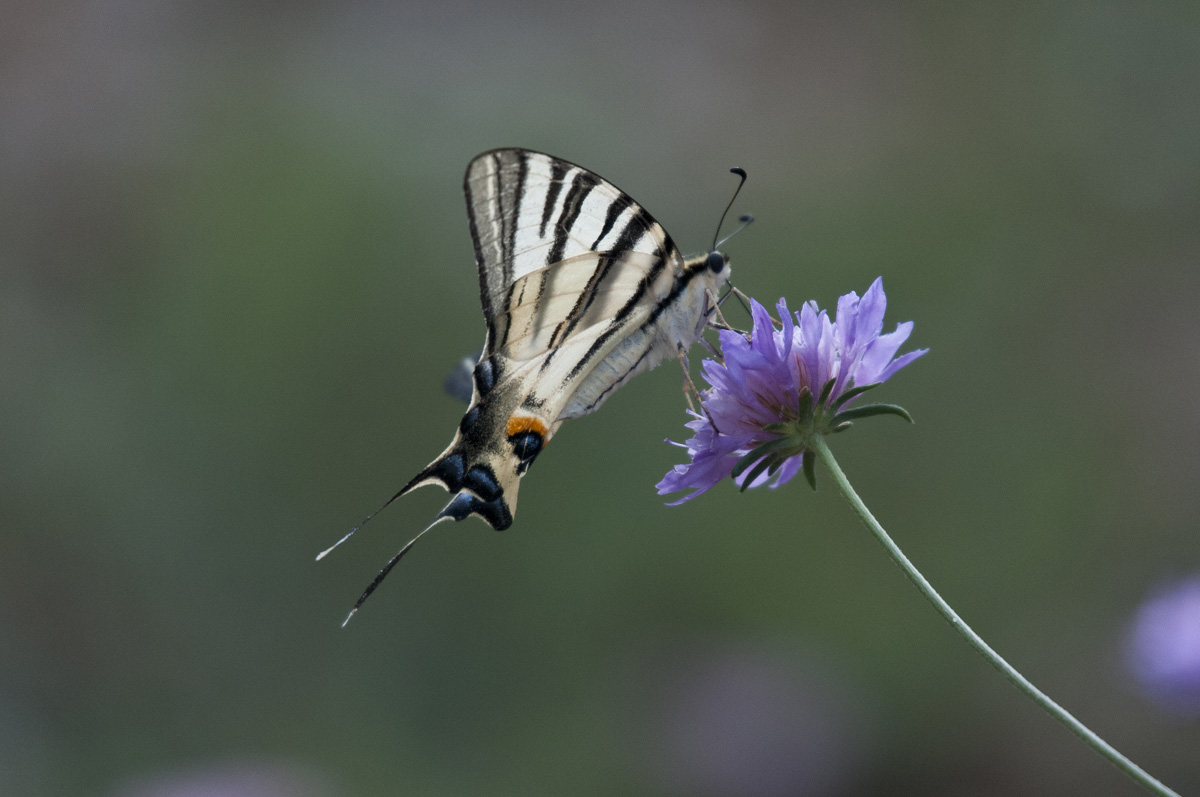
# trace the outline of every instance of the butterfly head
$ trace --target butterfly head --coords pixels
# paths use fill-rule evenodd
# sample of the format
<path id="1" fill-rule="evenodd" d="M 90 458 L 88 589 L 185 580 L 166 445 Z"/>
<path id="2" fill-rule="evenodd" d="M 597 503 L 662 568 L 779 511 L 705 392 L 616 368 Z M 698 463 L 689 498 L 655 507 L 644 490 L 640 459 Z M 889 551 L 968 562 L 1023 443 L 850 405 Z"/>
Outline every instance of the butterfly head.
<path id="1" fill-rule="evenodd" d="M 717 250 L 712 250 L 708 255 L 706 261 L 706 265 L 713 274 L 718 275 L 729 268 L 729 259 L 727 255 Z"/>

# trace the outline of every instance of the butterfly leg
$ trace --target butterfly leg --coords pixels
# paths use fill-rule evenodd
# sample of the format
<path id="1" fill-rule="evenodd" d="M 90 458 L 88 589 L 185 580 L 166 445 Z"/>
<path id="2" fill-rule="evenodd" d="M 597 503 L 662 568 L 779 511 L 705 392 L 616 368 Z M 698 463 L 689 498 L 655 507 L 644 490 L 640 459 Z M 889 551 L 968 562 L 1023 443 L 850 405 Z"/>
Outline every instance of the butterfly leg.
<path id="1" fill-rule="evenodd" d="M 715 430 L 720 431 L 711 415 L 703 404 L 702 395 L 696 386 L 690 374 L 689 362 L 686 349 L 680 345 L 678 353 L 678 359 L 683 370 L 684 378 L 683 391 L 689 407 L 695 415 L 696 409 L 691 397 L 694 393 L 697 402 L 700 402 L 701 409 Z"/>
<path id="2" fill-rule="evenodd" d="M 709 325 L 719 328 L 730 330 L 734 329 L 726 320 L 723 315 L 720 308 L 721 303 L 710 288 L 707 292 L 707 297 L 710 304 L 710 315 L 715 315 L 718 323 L 713 323 L 710 318 Z"/>
<path id="3" fill-rule="evenodd" d="M 714 294 L 710 288 L 707 292 L 710 307 L 706 316 L 708 318 L 707 325 L 714 328 L 727 330 L 735 332 L 749 338 L 749 334 L 730 325 L 724 317 L 720 308 L 723 302 L 730 294 L 727 292 L 724 298 L 718 299 Z M 712 315 L 716 315 L 716 321 L 712 320 Z"/>
<path id="4" fill-rule="evenodd" d="M 683 383 L 682 390 L 690 410 L 695 413 L 697 408 L 693 402 L 693 393 L 698 401 L 700 400 L 700 394 L 693 381 L 690 374 L 690 364 L 688 359 L 686 350 L 680 345 L 678 353 L 678 360 L 681 366 L 683 373 Z"/>
<path id="5" fill-rule="evenodd" d="M 750 313 L 750 309 L 749 304 L 750 298 L 745 294 L 735 287 L 730 286 L 730 291 L 726 294 L 726 298 L 731 294 L 736 296 L 741 304 L 746 309 L 747 313 Z M 771 320 L 773 324 L 776 328 L 782 328 L 782 322 L 779 320 L 772 317 Z"/>

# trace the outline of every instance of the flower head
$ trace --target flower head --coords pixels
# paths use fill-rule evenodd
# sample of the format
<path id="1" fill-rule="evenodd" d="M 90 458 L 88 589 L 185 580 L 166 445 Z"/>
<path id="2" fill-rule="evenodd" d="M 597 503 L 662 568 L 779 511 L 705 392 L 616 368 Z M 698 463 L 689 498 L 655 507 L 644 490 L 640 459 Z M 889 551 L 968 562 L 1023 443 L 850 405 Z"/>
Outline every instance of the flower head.
<path id="1" fill-rule="evenodd" d="M 660 495 L 687 489 L 695 490 L 671 505 L 695 498 L 729 475 L 743 488 L 759 486 L 773 479 L 772 488 L 791 480 L 802 468 L 813 484 L 812 457 L 807 444 L 813 435 L 841 431 L 855 419 L 886 413 L 909 417 L 904 410 L 893 405 L 876 404 L 846 409 L 864 391 L 881 383 L 928 350 L 923 349 L 895 356 L 912 331 L 912 322 L 900 323 L 892 333 L 881 334 L 886 301 L 881 278 L 876 279 L 861 299 L 853 292 L 839 298 L 836 321 L 810 301 L 793 315 L 782 298 L 777 305 L 780 321 L 776 323 L 762 305 L 751 299 L 753 327 L 749 337 L 727 329 L 720 332 L 722 362 L 706 358 L 701 370 L 710 387 L 701 393 L 702 413 L 686 424 L 694 435 L 683 444 L 692 462 L 676 466 L 656 485 Z"/>
<path id="2" fill-rule="evenodd" d="M 1165 709 L 1182 716 L 1200 717 L 1200 574 L 1182 581 L 1162 587 L 1144 603 L 1133 622 L 1128 640 L 1127 659 L 1131 672 L 1146 696 Z"/>

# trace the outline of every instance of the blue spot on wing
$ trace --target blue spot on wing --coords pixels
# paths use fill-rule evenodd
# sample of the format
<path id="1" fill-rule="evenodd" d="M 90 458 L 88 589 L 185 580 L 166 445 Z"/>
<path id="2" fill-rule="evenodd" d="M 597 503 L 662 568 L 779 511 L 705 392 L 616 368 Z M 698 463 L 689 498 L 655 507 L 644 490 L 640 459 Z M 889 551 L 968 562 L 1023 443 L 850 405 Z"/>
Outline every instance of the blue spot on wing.
<path id="1" fill-rule="evenodd" d="M 485 501 L 492 501 L 498 498 L 502 492 L 501 488 L 496 479 L 494 473 L 488 465 L 474 465 L 466 474 L 462 482 L 463 487 L 472 491 Z"/>

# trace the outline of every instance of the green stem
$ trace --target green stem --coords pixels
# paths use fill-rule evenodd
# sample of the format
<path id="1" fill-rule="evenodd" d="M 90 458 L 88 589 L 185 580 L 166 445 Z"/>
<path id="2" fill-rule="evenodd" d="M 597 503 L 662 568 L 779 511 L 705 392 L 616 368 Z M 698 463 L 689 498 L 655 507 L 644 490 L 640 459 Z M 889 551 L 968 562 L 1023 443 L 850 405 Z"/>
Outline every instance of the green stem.
<path id="1" fill-rule="evenodd" d="M 893 559 L 920 591 L 949 623 L 990 663 L 1032 700 L 1134 780 L 1152 793 L 1179 797 L 1176 793 L 1136 765 L 1037 688 L 998 654 L 968 626 L 934 589 L 904 554 L 870 512 L 850 484 L 832 454 L 822 436 L 818 434 L 811 439 L 811 447 L 829 469 L 840 490 L 863 522 L 885 548 Z"/>

